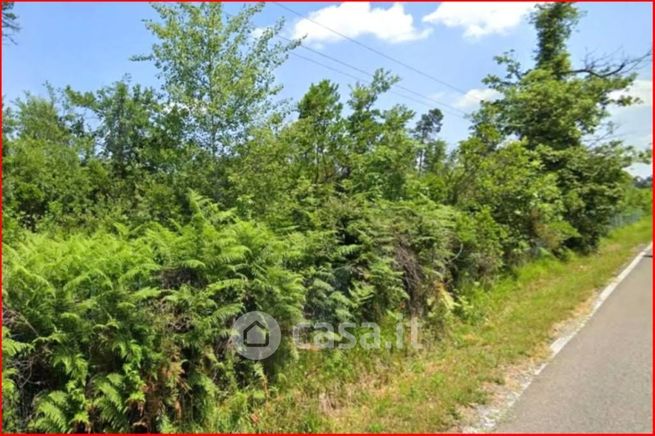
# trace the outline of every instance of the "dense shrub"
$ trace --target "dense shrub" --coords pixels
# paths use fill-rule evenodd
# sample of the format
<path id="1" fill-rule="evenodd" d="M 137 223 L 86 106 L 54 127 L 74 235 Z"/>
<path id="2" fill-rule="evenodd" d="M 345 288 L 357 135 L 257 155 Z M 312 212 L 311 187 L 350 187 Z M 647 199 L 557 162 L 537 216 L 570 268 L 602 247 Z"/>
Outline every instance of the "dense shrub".
<path id="1" fill-rule="evenodd" d="M 239 358 L 228 344 L 231 322 L 242 312 L 261 309 L 273 315 L 284 329 L 301 317 L 304 292 L 299 276 L 285 268 L 286 244 L 258 224 L 239 220 L 192 195 L 193 220 L 189 224 L 170 231 L 156 224 L 137 237 L 121 226 L 115 233 L 101 232 L 62 239 L 32 234 L 14 248 L 5 246 L 4 295 L 5 325 L 12 338 L 3 342 L 5 355 L 13 360 L 6 375 L 5 398 L 22 403 L 18 410 L 29 410 L 34 401 L 34 413 L 5 414 L 5 422 L 18 428 L 40 431 L 164 431 L 173 422 L 178 429 L 193 429 L 211 419 L 229 419 L 229 415 L 217 417 L 217 405 L 231 401 L 235 392 L 250 393 L 254 399 L 266 388 L 267 371 L 261 364 Z"/>

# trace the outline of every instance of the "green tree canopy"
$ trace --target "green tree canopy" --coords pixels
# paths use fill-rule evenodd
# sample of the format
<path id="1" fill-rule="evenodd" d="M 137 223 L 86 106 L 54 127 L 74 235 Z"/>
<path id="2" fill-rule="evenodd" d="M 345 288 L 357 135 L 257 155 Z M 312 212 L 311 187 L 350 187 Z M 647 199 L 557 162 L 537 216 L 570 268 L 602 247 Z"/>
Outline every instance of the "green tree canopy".
<path id="1" fill-rule="evenodd" d="M 235 145 L 242 143 L 250 129 L 264 122 L 277 109 L 272 99 L 280 91 L 280 86 L 275 84 L 274 70 L 286 59 L 288 52 L 296 46 L 296 42 L 286 43 L 274 42 L 274 38 L 282 29 L 283 21 L 258 33 L 251 18 L 263 8 L 263 4 L 247 6 L 235 16 L 226 16 L 221 2 L 203 2 L 198 4 L 182 3 L 173 6 L 157 4 L 153 6 L 160 15 L 160 21 L 147 21 L 146 25 L 158 40 L 149 55 L 137 56 L 133 59 L 153 61 L 163 82 L 168 104 L 186 111 L 188 119 L 186 134 L 214 155 L 233 153 Z"/>

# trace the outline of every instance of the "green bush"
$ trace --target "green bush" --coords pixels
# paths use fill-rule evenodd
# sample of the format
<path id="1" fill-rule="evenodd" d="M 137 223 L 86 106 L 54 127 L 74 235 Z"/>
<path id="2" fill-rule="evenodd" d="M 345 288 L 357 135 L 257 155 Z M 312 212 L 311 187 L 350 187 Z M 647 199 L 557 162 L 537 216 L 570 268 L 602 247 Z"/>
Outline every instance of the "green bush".
<path id="1" fill-rule="evenodd" d="M 304 294 L 299 275 L 285 269 L 286 244 L 262 226 L 237 219 L 195 195 L 191 197 L 193 220 L 173 231 L 154 224 L 137 237 L 120 225 L 115 233 L 98 232 L 90 235 L 76 235 L 64 239 L 32 234 L 14 248 L 5 246 L 5 355 L 6 399 L 22 402 L 15 412 L 3 414 L 7 428 L 47 432 L 158 431 L 168 428 L 196 430 L 212 420 L 225 420 L 227 431 L 231 422 L 217 405 L 234 403 L 233 395 L 241 395 L 247 403 L 261 397 L 271 368 L 238 357 L 228 344 L 231 321 L 243 311 L 264 310 L 276 318 L 284 331 L 301 317 Z"/>

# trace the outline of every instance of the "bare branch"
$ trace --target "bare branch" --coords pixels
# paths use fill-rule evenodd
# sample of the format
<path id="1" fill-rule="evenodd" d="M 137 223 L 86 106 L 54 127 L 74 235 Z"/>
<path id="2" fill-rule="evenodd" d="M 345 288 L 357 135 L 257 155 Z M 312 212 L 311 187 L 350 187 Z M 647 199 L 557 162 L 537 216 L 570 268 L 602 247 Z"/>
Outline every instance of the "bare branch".
<path id="1" fill-rule="evenodd" d="M 619 75 L 628 74 L 638 69 L 651 59 L 652 53 L 649 49 L 647 53 L 641 56 L 632 58 L 624 56 L 618 63 L 612 61 L 614 54 L 607 55 L 593 59 L 587 56 L 584 61 L 584 67 L 570 71 L 566 74 L 585 74 L 600 78 L 607 78 Z"/>

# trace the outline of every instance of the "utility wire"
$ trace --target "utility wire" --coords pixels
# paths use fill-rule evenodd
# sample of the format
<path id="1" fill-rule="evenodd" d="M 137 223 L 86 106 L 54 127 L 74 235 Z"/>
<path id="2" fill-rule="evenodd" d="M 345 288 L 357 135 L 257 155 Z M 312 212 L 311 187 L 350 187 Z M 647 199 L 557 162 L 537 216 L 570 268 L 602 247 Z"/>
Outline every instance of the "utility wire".
<path id="1" fill-rule="evenodd" d="M 381 51 L 367 45 L 361 42 L 312 19 L 278 2 L 272 2 L 277 6 L 299 17 L 307 20 L 329 31 L 362 47 L 370 51 L 410 70 L 462 94 L 467 94 L 467 91 L 464 90 L 421 70 L 405 62 L 395 58 Z"/>
<path id="2" fill-rule="evenodd" d="M 371 77 L 375 76 L 371 73 L 339 59 L 321 52 L 321 51 L 312 48 L 301 44 L 300 47 L 305 49 L 322 57 L 330 60 L 353 70 Z M 432 102 L 450 109 L 462 115 L 468 115 L 465 111 L 445 103 L 429 96 L 426 96 L 418 92 L 398 84 L 394 84 L 393 86 L 418 97 Z M 277 37 L 290 42 L 294 42 L 293 40 L 280 35 L 276 35 Z"/>
<path id="3" fill-rule="evenodd" d="M 463 115 L 467 115 L 467 113 L 453 106 L 449 105 L 431 97 L 427 96 L 398 84 L 392 86 L 421 98 L 437 104 L 449 109 L 450 111 L 443 110 L 445 113 L 462 119 L 467 120 Z M 318 55 L 370 77 L 375 77 L 371 73 L 367 71 L 336 58 L 304 45 L 300 44 L 301 47 Z M 291 51 L 290 54 L 304 60 L 315 64 L 351 78 L 358 81 L 362 80 L 361 78 L 317 61 L 313 59 L 303 56 Z M 417 99 L 404 94 L 389 90 L 388 92 L 423 105 L 432 109 L 434 104 L 427 104 L 423 101 Z M 288 42 L 294 42 L 296 41 L 278 34 L 274 36 Z M 225 16 L 233 18 L 233 15 L 224 11 Z"/>
<path id="4" fill-rule="evenodd" d="M 293 52 L 289 52 L 289 54 L 298 58 L 306 61 L 320 66 L 358 81 L 363 79 L 352 74 L 328 65 L 311 58 L 303 56 L 297 53 Z M 407 95 L 391 90 L 387 92 L 412 101 L 430 108 L 434 106 L 423 101 Z M 446 113 L 464 120 L 468 120 L 466 118 L 456 113 L 448 111 Z"/>
<path id="5" fill-rule="evenodd" d="M 287 6 L 278 2 L 272 2 L 277 6 L 303 19 L 305 19 L 345 39 L 382 57 L 434 81 L 443 85 L 464 95 L 468 94 L 468 92 L 460 88 L 419 69 L 405 62 L 395 58 L 381 51 L 367 45 L 359 41 L 306 16 Z M 301 44 L 302 47 L 318 55 L 352 69 L 368 76 L 372 77 L 371 73 L 314 49 Z M 351 74 L 319 62 L 313 59 L 302 56 L 295 53 L 291 52 L 292 55 L 323 67 L 343 75 L 359 80 L 359 78 Z M 424 99 L 431 100 L 443 106 L 455 111 L 465 114 L 465 112 L 430 97 L 427 97 L 417 92 L 400 85 L 395 84 L 395 87 L 403 90 Z M 408 96 L 390 90 L 389 92 L 424 105 L 430 107 L 430 106 L 423 102 Z M 627 132 L 627 133 L 612 135 L 603 139 L 619 138 L 626 139 L 626 136 L 636 132 Z M 449 114 L 466 120 L 467 119 L 454 113 Z M 481 102 L 484 100 L 476 96 L 471 96 L 475 99 Z M 277 36 L 288 41 L 293 41 L 289 39 L 278 35 Z"/>

